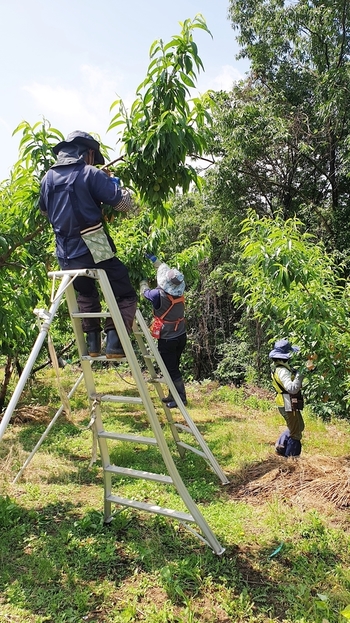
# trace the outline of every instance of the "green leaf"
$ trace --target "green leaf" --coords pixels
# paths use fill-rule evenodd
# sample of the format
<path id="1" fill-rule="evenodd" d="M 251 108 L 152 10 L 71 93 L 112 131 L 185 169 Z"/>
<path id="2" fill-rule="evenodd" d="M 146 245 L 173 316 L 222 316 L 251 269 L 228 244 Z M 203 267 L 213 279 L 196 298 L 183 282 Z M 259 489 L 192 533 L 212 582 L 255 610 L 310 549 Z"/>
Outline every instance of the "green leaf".
<path id="1" fill-rule="evenodd" d="M 350 605 L 348 605 L 339 613 L 347 619 L 350 620 Z"/>
<path id="2" fill-rule="evenodd" d="M 182 72 L 180 72 L 180 75 L 182 79 L 183 83 L 190 87 L 195 88 L 195 85 L 193 81 L 189 76 Z"/>

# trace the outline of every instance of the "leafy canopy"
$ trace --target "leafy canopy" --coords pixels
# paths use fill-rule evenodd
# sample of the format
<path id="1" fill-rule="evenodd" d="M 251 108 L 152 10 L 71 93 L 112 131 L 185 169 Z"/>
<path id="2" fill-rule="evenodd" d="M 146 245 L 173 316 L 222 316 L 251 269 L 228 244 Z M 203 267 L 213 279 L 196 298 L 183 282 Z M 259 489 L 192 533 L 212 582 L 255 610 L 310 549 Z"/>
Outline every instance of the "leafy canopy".
<path id="1" fill-rule="evenodd" d="M 136 97 L 129 114 L 120 98 L 111 104 L 111 110 L 118 107 L 118 111 L 111 120 L 109 130 L 120 127 L 123 160 L 118 167 L 118 173 L 126 185 L 130 185 L 138 191 L 142 200 L 146 201 L 157 212 L 163 213 L 163 203 L 178 187 L 187 192 L 192 181 L 199 186 L 199 178 L 193 166 L 186 161 L 188 157 L 197 158 L 203 154 L 207 146 L 208 133 L 211 120 L 209 109 L 210 99 L 208 95 L 190 99 L 190 89 L 194 88 L 198 72 L 204 68 L 191 32 L 199 28 L 210 33 L 203 18 L 199 13 L 192 21 L 188 19 L 180 23 L 182 28 L 180 34 L 174 37 L 165 45 L 162 40 L 155 40 L 150 49 L 150 62 L 145 80 L 138 86 Z"/>
<path id="2" fill-rule="evenodd" d="M 277 153 L 273 154 L 273 143 L 267 139 L 267 156 L 263 152 L 264 144 L 258 135 L 258 145 L 261 149 L 260 160 L 252 158 L 244 170 L 258 181 L 263 180 L 262 189 L 268 188 L 271 172 L 287 218 L 296 212 L 305 221 L 317 221 L 314 230 L 318 227 L 324 237 L 343 251 L 348 251 L 350 238 L 349 201 L 350 123 L 349 118 L 350 92 L 348 88 L 350 73 L 350 5 L 348 0 L 299 0 L 292 2 L 285 0 L 230 0 L 230 14 L 233 27 L 239 30 L 238 40 L 242 47 L 240 57 L 249 57 L 252 69 L 250 79 L 258 101 L 267 102 L 274 113 L 270 117 L 270 127 L 274 126 L 282 139 Z M 254 143 L 250 137 L 245 152 L 250 160 Z"/>
<path id="3" fill-rule="evenodd" d="M 311 235 L 302 231 L 303 224 L 296 218 L 287 220 L 260 218 L 252 211 L 243 223 L 240 244 L 246 270 L 233 272 L 229 276 L 236 286 L 235 302 L 246 306 L 251 315 L 262 323 L 268 336 L 272 341 L 287 336 L 301 346 L 301 354 L 304 360 L 311 355 L 317 355 L 317 372 L 308 386 L 308 393 L 316 409 L 325 414 L 350 412 L 350 309 L 349 286 L 342 277 L 341 268 L 325 250 L 322 244 L 317 244 Z"/>
<path id="4" fill-rule="evenodd" d="M 53 162 L 52 145 L 62 138 L 62 134 L 53 128 L 46 122 L 36 124 L 32 127 L 24 120 L 13 133 L 22 132 L 19 150 L 19 159 L 12 169 L 10 178 L 2 182 L 0 189 L 1 218 L 0 225 L 0 320 L 2 329 L 0 341 L 1 353 L 10 356 L 28 352 L 30 345 L 26 338 L 35 326 L 33 310 L 47 289 L 46 265 L 50 250 L 51 233 L 49 233 L 38 210 L 38 203 L 40 180 L 43 174 Z"/>

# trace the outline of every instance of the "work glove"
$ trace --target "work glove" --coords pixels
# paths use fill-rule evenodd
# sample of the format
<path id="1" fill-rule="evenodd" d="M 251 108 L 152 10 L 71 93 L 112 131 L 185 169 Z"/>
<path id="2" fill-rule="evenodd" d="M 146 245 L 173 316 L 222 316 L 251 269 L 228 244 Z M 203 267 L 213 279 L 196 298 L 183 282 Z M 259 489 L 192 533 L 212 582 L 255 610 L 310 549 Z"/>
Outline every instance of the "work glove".
<path id="1" fill-rule="evenodd" d="M 146 290 L 150 289 L 150 287 L 147 280 L 146 279 L 142 279 L 144 280 L 141 280 L 139 285 L 140 289 L 140 294 L 143 295 L 145 291 Z"/>
<path id="2" fill-rule="evenodd" d="M 161 264 L 162 262 L 159 260 L 158 260 L 156 256 L 152 254 L 146 254 L 146 256 L 154 265 L 157 269 Z"/>
<path id="3" fill-rule="evenodd" d="M 132 200 L 130 192 L 127 189 L 123 188 L 121 190 L 121 199 L 117 205 L 114 208 L 116 211 L 125 212 L 129 211 L 132 207 Z"/>

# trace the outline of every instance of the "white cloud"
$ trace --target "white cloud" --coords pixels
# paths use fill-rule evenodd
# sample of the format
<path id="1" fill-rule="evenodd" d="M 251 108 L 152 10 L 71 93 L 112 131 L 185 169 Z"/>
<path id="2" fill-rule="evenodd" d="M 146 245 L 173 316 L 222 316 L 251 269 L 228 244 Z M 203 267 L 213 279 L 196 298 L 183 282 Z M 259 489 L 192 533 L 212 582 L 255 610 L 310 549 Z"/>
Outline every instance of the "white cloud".
<path id="1" fill-rule="evenodd" d="M 228 91 L 232 89 L 234 83 L 240 80 L 244 79 L 244 75 L 237 69 L 231 65 L 225 65 L 221 67 L 219 74 L 213 77 L 203 74 L 200 81 L 200 85 L 201 91 L 210 89 L 215 90 L 223 90 Z"/>
<path id="2" fill-rule="evenodd" d="M 49 119 L 51 114 L 57 115 L 60 117 L 73 118 L 82 117 L 91 119 L 92 117 L 87 108 L 81 94 L 76 89 L 69 89 L 62 86 L 52 87 L 51 85 L 41 84 L 35 82 L 23 88 L 30 94 L 42 111 L 42 114 Z"/>
<path id="3" fill-rule="evenodd" d="M 118 95 L 118 90 L 123 80 L 123 76 L 117 72 L 117 76 L 113 75 L 113 79 L 107 70 L 103 70 L 98 67 L 89 65 L 84 65 L 80 67 L 82 78 L 82 90 L 85 94 L 87 105 L 92 109 L 99 112 L 103 111 L 108 113 L 110 106 L 120 95 Z"/>
<path id="4" fill-rule="evenodd" d="M 9 130 L 12 134 L 12 131 L 8 122 L 4 119 L 0 117 L 0 125 L 6 128 L 6 130 Z"/>
<path id="5" fill-rule="evenodd" d="M 244 77 L 236 68 L 230 65 L 225 65 L 221 68 L 221 72 L 214 78 L 213 82 L 214 86 L 213 88 L 217 89 L 228 90 L 232 89 L 233 83 L 243 79 Z"/>
<path id="6" fill-rule="evenodd" d="M 80 76 L 73 87 L 62 82 L 52 86 L 52 81 L 45 83 L 34 82 L 23 87 L 31 96 L 39 113 L 49 120 L 52 124 L 64 133 L 77 129 L 95 132 L 103 136 L 109 124 L 111 117 L 109 110 L 111 103 L 118 98 L 115 78 L 110 75 L 108 71 L 95 66 L 84 65 L 80 66 Z M 122 75 L 116 76 L 119 84 L 123 79 Z"/>

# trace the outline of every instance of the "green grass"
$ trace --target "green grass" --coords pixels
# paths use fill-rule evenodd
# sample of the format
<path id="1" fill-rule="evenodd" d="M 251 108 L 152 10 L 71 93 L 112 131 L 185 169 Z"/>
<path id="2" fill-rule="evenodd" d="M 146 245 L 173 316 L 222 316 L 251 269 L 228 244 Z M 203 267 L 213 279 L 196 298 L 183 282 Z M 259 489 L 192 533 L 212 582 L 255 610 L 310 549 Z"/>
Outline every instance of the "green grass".
<path id="1" fill-rule="evenodd" d="M 349 510 L 321 503 L 319 499 L 304 501 L 277 490 L 268 495 L 254 496 L 243 493 L 250 467 L 262 467 L 268 476 L 275 467 L 274 442 L 283 424 L 269 393 L 252 389 L 221 387 L 214 383 L 188 385 L 189 412 L 231 483 L 224 488 L 200 456 L 187 453 L 183 461 L 178 455 L 170 438 L 163 410 L 155 403 L 177 467 L 192 497 L 226 551 L 220 558 L 175 521 L 127 509 L 117 513 L 109 525 L 103 523 L 103 479 L 100 461 L 89 467 L 93 437 L 87 427 L 90 417 L 83 383 L 71 401 L 72 419 L 61 416 L 17 484 L 12 484 L 13 479 L 60 405 L 55 378 L 51 371 L 37 375 L 36 385 L 25 391 L 18 409 L 21 419 L 15 417 L 0 444 L 0 621 L 15 623 L 82 623 L 123 623 L 137 621 L 153 623 L 228 623 L 232 621 L 246 623 L 333 623 L 347 620 L 341 613 L 350 603 L 350 527 Z M 305 410 L 306 426 L 301 463 L 316 454 L 329 459 L 350 460 L 350 425 L 346 422 L 322 422 Z M 119 495 L 184 510 L 184 506 L 173 487 L 123 478 L 114 485 Z M 111 457 L 116 464 L 151 471 L 167 473 L 157 448 L 115 442 L 111 447 Z M 151 435 L 145 414 L 140 406 L 103 404 L 103 418 L 106 429 L 123 431 Z M 114 369 L 100 371 L 96 376 L 98 391 L 137 394 L 130 378 L 121 379 Z M 63 384 L 68 392 L 79 372 L 67 368 L 62 372 Z M 286 463 L 280 458 L 282 472 Z"/>

